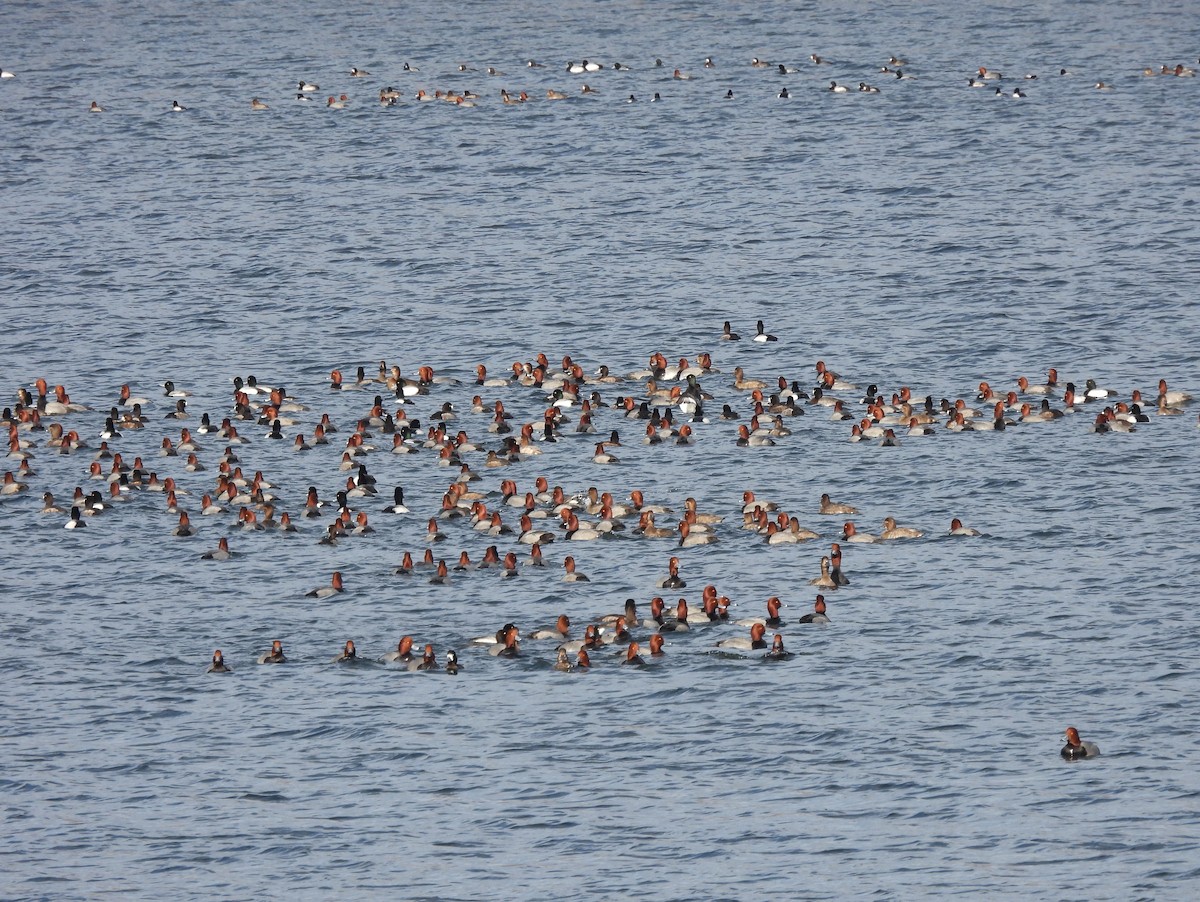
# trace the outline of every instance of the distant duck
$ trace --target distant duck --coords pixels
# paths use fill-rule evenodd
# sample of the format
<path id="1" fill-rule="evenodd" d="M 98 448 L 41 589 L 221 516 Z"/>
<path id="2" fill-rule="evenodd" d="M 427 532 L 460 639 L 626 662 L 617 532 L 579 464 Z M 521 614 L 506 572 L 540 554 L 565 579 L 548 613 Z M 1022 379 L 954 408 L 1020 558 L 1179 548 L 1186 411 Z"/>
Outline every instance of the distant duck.
<path id="1" fill-rule="evenodd" d="M 179 112 L 183 111 L 187 111 L 187 108 L 180 104 L 177 100 L 172 100 L 172 111 Z"/>
<path id="2" fill-rule="evenodd" d="M 1060 751 L 1061 757 L 1067 761 L 1098 757 L 1100 753 L 1098 746 L 1093 742 L 1081 740 L 1078 730 L 1074 727 L 1067 727 L 1065 733 L 1066 743 Z"/>
<path id="3" fill-rule="evenodd" d="M 774 342 L 778 340 L 776 336 L 765 331 L 764 322 L 759 319 L 756 324 L 756 334 L 752 340 L 759 343 L 768 342 Z"/>
<path id="4" fill-rule="evenodd" d="M 257 664 L 277 664 L 286 663 L 287 659 L 282 648 L 282 644 L 280 640 L 274 640 L 270 651 L 262 653 L 257 660 Z"/>
<path id="5" fill-rule="evenodd" d="M 208 673 L 228 673 L 233 671 L 224 662 L 222 653 L 219 649 L 213 652 L 212 660 L 206 671 Z"/>

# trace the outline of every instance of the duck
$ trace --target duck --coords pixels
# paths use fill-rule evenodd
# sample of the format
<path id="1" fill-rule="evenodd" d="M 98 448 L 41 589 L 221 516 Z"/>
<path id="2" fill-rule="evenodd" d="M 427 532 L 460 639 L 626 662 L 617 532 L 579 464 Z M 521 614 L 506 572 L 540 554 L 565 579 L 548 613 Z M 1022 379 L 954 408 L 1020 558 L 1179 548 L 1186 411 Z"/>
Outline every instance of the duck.
<path id="1" fill-rule="evenodd" d="M 842 540 L 855 543 L 876 543 L 880 541 L 879 537 L 871 534 L 859 532 L 852 521 L 846 521 L 843 527 Z"/>
<path id="2" fill-rule="evenodd" d="M 732 330 L 730 321 L 724 321 L 722 333 L 719 340 L 726 341 L 739 341 L 741 336 Z"/>
<path id="3" fill-rule="evenodd" d="M 829 624 L 830 620 L 826 613 L 826 603 L 823 595 L 819 594 L 815 598 L 813 612 L 803 616 L 796 622 L 806 624 Z"/>
<path id="4" fill-rule="evenodd" d="M 949 535 L 954 536 L 982 536 L 981 532 L 971 527 L 964 526 L 962 522 L 959 518 L 953 518 L 950 526 Z"/>
<path id="5" fill-rule="evenodd" d="M 398 641 L 396 649 L 383 655 L 380 660 L 386 663 L 402 663 L 406 664 L 413 659 L 412 647 L 413 643 L 411 636 L 405 635 Z"/>
<path id="6" fill-rule="evenodd" d="M 447 650 L 445 659 L 444 671 L 450 675 L 457 675 L 461 668 L 458 660 L 458 656 L 456 650 Z"/>
<path id="7" fill-rule="evenodd" d="M 253 98 L 250 103 L 252 111 L 264 111 L 270 109 L 269 105 L 257 98 Z"/>
<path id="8" fill-rule="evenodd" d="M 82 518 L 82 509 L 78 506 L 72 506 L 69 518 L 63 528 L 72 529 L 84 528 L 87 524 Z"/>
<path id="9" fill-rule="evenodd" d="M 333 571 L 330 584 L 321 586 L 313 589 L 306 593 L 304 597 L 316 598 L 320 599 L 327 598 L 340 593 L 344 591 L 343 580 L 342 575 L 340 571 Z"/>
<path id="10" fill-rule="evenodd" d="M 190 537 L 196 534 L 195 528 L 191 526 L 187 511 L 180 511 L 178 524 L 176 528 L 172 531 L 172 535 L 179 537 Z"/>
<path id="11" fill-rule="evenodd" d="M 773 640 L 771 648 L 764 656 L 764 660 L 769 661 L 780 661 L 789 659 L 793 657 L 792 653 L 786 651 L 782 634 L 775 634 Z"/>
<path id="12" fill-rule="evenodd" d="M 411 660 L 407 665 L 407 670 L 416 672 L 423 671 L 428 671 L 437 669 L 437 663 L 433 645 L 429 643 L 426 643 L 423 654 L 420 660 Z"/>
<path id="13" fill-rule="evenodd" d="M 563 565 L 565 573 L 563 581 L 569 582 L 588 582 L 589 578 L 584 574 L 576 570 L 576 563 L 573 557 L 569 555 L 564 558 Z"/>
<path id="14" fill-rule="evenodd" d="M 715 647 L 725 650 L 739 650 L 748 651 L 768 648 L 764 638 L 767 627 L 761 623 L 756 623 L 749 628 L 749 636 L 730 637 L 717 642 Z"/>
<path id="15" fill-rule="evenodd" d="M 685 599 L 680 598 L 677 604 L 675 618 L 665 618 L 658 625 L 658 632 L 683 632 L 690 631 L 688 611 L 688 606 Z M 656 609 L 652 600 L 652 612 Z"/>
<path id="16" fill-rule="evenodd" d="M 764 322 L 759 319 L 756 324 L 756 334 L 751 340 L 758 343 L 773 342 L 779 341 L 776 336 L 765 331 Z"/>
<path id="17" fill-rule="evenodd" d="M 560 642 L 569 639 L 570 625 L 569 617 L 561 613 L 553 627 L 535 630 L 529 637 L 532 640 L 542 640 L 553 639 Z"/>
<path id="18" fill-rule="evenodd" d="M 218 541 L 218 548 L 206 552 L 201 555 L 201 559 L 207 560 L 224 561 L 229 560 L 232 556 L 228 544 L 228 539 L 222 536 Z"/>
<path id="19" fill-rule="evenodd" d="M 1165 405 L 1173 407 L 1191 402 L 1193 398 L 1192 394 L 1182 391 L 1172 391 L 1168 390 L 1168 382 L 1164 379 L 1160 379 L 1158 385 L 1158 392 L 1156 401 L 1160 406 Z"/>
<path id="20" fill-rule="evenodd" d="M 639 653 L 640 647 L 637 642 L 630 642 L 627 648 L 625 657 L 620 664 L 627 665 L 644 666 L 646 663 Z"/>
<path id="21" fill-rule="evenodd" d="M 519 633 L 517 626 L 513 625 L 504 630 L 503 639 L 490 647 L 488 653 L 495 657 L 515 658 L 520 656 L 520 651 L 518 639 Z"/>
<path id="22" fill-rule="evenodd" d="M 677 589 L 686 587 L 686 583 L 679 574 L 679 566 L 680 562 L 677 557 L 673 556 L 668 560 L 668 574 L 656 582 L 656 587 L 660 588 Z"/>
<path id="23" fill-rule="evenodd" d="M 781 600 L 777 597 L 773 596 L 766 600 L 767 617 L 754 617 L 735 621 L 735 625 L 748 627 L 760 624 L 773 629 L 782 628 L 786 623 L 778 616 L 782 606 Z"/>
<path id="24" fill-rule="evenodd" d="M 857 515 L 860 511 L 852 505 L 843 503 L 837 503 L 832 501 L 829 493 L 822 493 L 820 501 L 819 513 L 823 515 Z"/>
<path id="25" fill-rule="evenodd" d="M 1093 758 L 1099 756 L 1100 752 L 1098 747 L 1095 743 L 1081 739 L 1078 730 L 1074 727 L 1066 727 L 1065 736 L 1066 743 L 1059 752 L 1064 760 L 1072 761 L 1087 758 Z"/>
<path id="26" fill-rule="evenodd" d="M 894 517 L 886 517 L 883 523 L 883 532 L 879 535 L 882 540 L 890 540 L 919 538 L 924 535 L 923 531 L 912 527 L 904 527 L 898 526 Z"/>
<path id="27" fill-rule="evenodd" d="M 831 571 L 831 562 L 829 556 L 822 556 L 820 563 L 820 575 L 810 580 L 808 584 L 812 585 L 828 590 L 836 590 L 839 584 L 832 578 Z"/>
<path id="28" fill-rule="evenodd" d="M 287 659 L 284 653 L 281 640 L 274 640 L 270 651 L 263 652 L 257 659 L 257 664 L 277 664 L 286 663 Z"/>
<path id="29" fill-rule="evenodd" d="M 691 524 L 686 520 L 681 520 L 678 525 L 679 538 L 678 547 L 693 547 L 705 545 L 717 543 L 718 539 L 714 534 L 699 531 L 693 532 Z"/>
<path id="30" fill-rule="evenodd" d="M 332 663 L 347 663 L 356 661 L 358 658 L 353 640 L 347 640 L 344 645 L 342 651 L 332 659 Z"/>
<path id="31" fill-rule="evenodd" d="M 96 113 L 101 113 L 106 111 L 97 101 L 93 100 L 89 108 L 89 112 Z"/>
<path id="32" fill-rule="evenodd" d="M 557 658 L 554 665 L 554 669 L 561 672 L 571 672 L 574 668 L 569 658 L 567 650 L 560 647 L 557 651 Z"/>
<path id="33" fill-rule="evenodd" d="M 179 103 L 177 100 L 173 100 L 171 109 L 176 112 L 187 111 L 187 108 Z"/>
<path id="34" fill-rule="evenodd" d="M 605 465 L 619 463 L 619 458 L 605 451 L 605 442 L 596 443 L 595 452 L 591 460 L 595 463 Z"/>
<path id="35" fill-rule="evenodd" d="M 214 651 L 210 665 L 206 670 L 206 673 L 228 673 L 233 670 L 225 664 L 221 650 Z"/>

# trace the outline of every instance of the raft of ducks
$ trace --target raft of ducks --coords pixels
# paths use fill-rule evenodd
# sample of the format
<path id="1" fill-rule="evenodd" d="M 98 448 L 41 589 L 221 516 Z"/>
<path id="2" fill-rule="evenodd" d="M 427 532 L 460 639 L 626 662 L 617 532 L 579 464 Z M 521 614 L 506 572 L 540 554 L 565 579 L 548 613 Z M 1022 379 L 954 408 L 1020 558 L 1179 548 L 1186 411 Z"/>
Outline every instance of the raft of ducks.
<path id="1" fill-rule="evenodd" d="M 1051 367 L 1042 383 L 1020 377 L 1007 386 L 985 381 L 964 397 L 939 399 L 904 386 L 886 392 L 873 383 L 863 390 L 818 359 L 807 379 L 791 373 L 759 378 L 738 366 L 723 374 L 711 353 L 673 360 L 656 351 L 641 369 L 619 375 L 604 365 L 586 368 L 568 355 L 553 364 L 544 353 L 493 375 L 481 363 L 453 378 L 423 365 L 409 372 L 380 360 L 377 372 L 331 370 L 326 385 L 308 390 L 351 414 L 352 423 L 340 430 L 330 413 L 316 414 L 284 387 L 261 384 L 254 375 L 233 378 L 227 410 L 195 419 L 188 393 L 170 380 L 140 397 L 126 384 L 94 409 L 73 400 L 65 387 L 40 378 L 17 389 L 15 403 L 0 414 L 8 438 L 10 467 L 0 485 L 0 511 L 19 505 L 37 482 L 35 455 L 80 456 L 79 481 L 60 507 L 50 486 L 40 486 L 43 514 L 73 530 L 100 516 L 117 518 L 133 497 L 160 498 L 174 537 L 186 541 L 218 524 L 220 533 L 253 531 L 305 536 L 324 545 L 360 540 L 413 516 L 426 524 L 424 553 L 403 552 L 394 577 L 443 586 L 492 574 L 503 580 L 550 572 L 543 550 L 558 542 L 623 541 L 661 543 L 666 567 L 655 587 L 675 594 L 687 586 L 681 550 L 724 542 L 756 541 L 772 546 L 827 540 L 809 584 L 819 591 L 811 611 L 792 625 L 829 623 L 826 595 L 848 589 L 851 581 L 843 568 L 843 547 L 982 536 L 958 517 L 937 532 L 884 516 L 877 534 L 863 529 L 859 506 L 822 492 L 810 511 L 789 511 L 747 488 L 737 502 L 708 512 L 689 496 L 679 510 L 628 485 L 615 492 L 587 484 L 595 473 L 620 483 L 621 455 L 690 454 L 697 443 L 786 455 L 787 436 L 802 425 L 895 449 L 910 438 L 960 440 L 961 433 L 1087 422 L 1096 434 L 1131 433 L 1159 417 L 1179 416 L 1193 398 L 1159 378 L 1155 392 L 1122 394 L 1087 378 L 1068 383 Z M 590 622 L 581 637 L 572 635 L 567 615 L 525 639 L 511 622 L 479 643 L 496 659 L 523 657 L 560 671 L 586 669 L 609 659 L 636 666 L 666 659 L 665 639 L 681 640 L 710 654 L 787 660 L 780 598 L 771 597 L 763 617 L 731 619 L 731 600 L 709 585 L 695 610 L 682 597 L 672 606 L 656 595 L 644 619 L 631 598 L 622 612 Z M 289 490 L 241 462 L 259 443 L 312 456 L 313 484 Z M 392 454 L 395 463 L 444 473 L 441 496 L 414 502 L 399 485 L 383 503 L 372 463 Z M 380 660 L 416 671 L 460 672 L 457 650 L 437 656 L 431 642 L 420 654 L 407 636 Z M 576 458 L 580 484 L 563 488 L 530 471 L 544 453 Z M 333 604 L 354 587 L 354 575 L 338 571 L 306 594 L 314 603 Z M 224 533 L 198 557 L 217 564 L 238 558 L 237 542 Z M 563 582 L 587 582 L 583 550 L 561 557 Z M 731 358 L 743 339 L 728 321 L 712 338 Z M 787 342 L 759 320 L 746 340 L 754 345 Z M 363 660 L 351 640 L 334 659 L 343 665 Z M 262 664 L 287 662 L 281 642 L 258 658 Z M 217 651 L 209 670 L 228 673 L 229 666 Z M 1095 754 L 1067 737 L 1075 758 Z M 815 518 L 834 518 L 837 527 L 817 528 Z M 470 546 L 487 545 L 481 557 L 473 560 Z"/>
<path id="2" fill-rule="evenodd" d="M 635 72 L 634 68 L 618 61 L 604 64 L 591 60 L 571 61 L 558 68 L 527 59 L 520 70 L 545 82 L 544 72 L 560 72 L 567 76 L 622 78 L 625 87 L 629 76 L 611 74 Z M 720 66 L 709 56 L 703 61 L 704 74 L 686 71 L 682 66 L 671 68 L 656 58 L 652 65 L 638 67 L 641 71 L 634 78 L 650 73 L 667 82 L 703 82 L 704 77 L 727 80 L 728 73 L 747 68 L 745 63 Z M 891 56 L 883 66 L 845 61 L 838 63 L 842 71 L 876 75 L 899 83 L 916 81 L 907 61 Z M 442 101 L 458 107 L 473 108 L 482 95 L 472 90 L 455 88 L 419 89 L 410 96 L 415 102 Z M 1018 99 L 1029 96 L 1018 86 L 1007 90 L 996 83 L 1006 80 L 1002 71 L 982 65 L 965 78 L 968 88 L 993 87 L 995 96 Z M 1143 77 L 1191 78 L 1197 69 L 1182 63 L 1143 67 L 1136 73 Z M 544 89 L 545 101 L 562 101 L 577 97 L 593 97 L 604 93 L 589 82 L 582 84 L 578 94 L 559 85 Z M 483 73 L 490 78 L 507 78 L 506 72 L 494 66 L 479 67 L 461 63 L 439 76 L 444 80 Z M 802 75 L 806 69 L 784 62 L 772 63 L 753 56 L 747 67 L 780 76 Z M 881 94 L 881 88 L 862 80 L 856 87 L 830 80 L 825 92 L 835 94 Z M 502 105 L 519 105 L 534 101 L 540 92 L 526 90 L 510 91 L 502 86 L 497 95 Z M 310 102 L 322 91 L 318 84 L 301 78 L 290 92 L 298 102 Z M 396 106 L 407 96 L 405 91 L 388 84 L 378 89 L 377 102 L 384 107 Z M 324 105 L 330 110 L 344 110 L 352 104 L 347 93 L 329 94 Z M 805 68 L 820 78 L 822 69 L 833 62 L 817 54 L 810 54 Z M 405 61 L 398 72 L 399 77 L 408 78 L 421 72 L 422 68 Z M 256 96 L 249 101 L 251 111 L 269 111 L 271 106 Z M 370 77 L 367 70 L 350 66 L 346 76 L 355 80 Z M 1102 80 L 1088 83 L 1094 91 L 1113 91 L 1113 84 Z M 725 100 L 734 100 L 734 91 L 725 83 L 717 89 Z M 1016 77 L 1024 84 L 1032 84 L 1039 75 L 1028 72 Z M 795 96 L 784 86 L 775 96 L 785 100 Z M 186 112 L 188 108 L 174 99 L 170 111 Z M 107 110 L 96 101 L 91 101 L 90 112 L 101 113 Z M 1066 79 L 1075 73 L 1061 66 L 1056 76 Z M 629 93 L 625 102 L 636 102 L 637 96 Z M 662 100 L 661 93 L 655 91 L 652 101 Z M 5 69 L 3 78 L 16 77 Z M 931 81 L 937 77 L 931 74 L 923 76 Z M 948 81 L 962 77 L 946 75 Z"/>

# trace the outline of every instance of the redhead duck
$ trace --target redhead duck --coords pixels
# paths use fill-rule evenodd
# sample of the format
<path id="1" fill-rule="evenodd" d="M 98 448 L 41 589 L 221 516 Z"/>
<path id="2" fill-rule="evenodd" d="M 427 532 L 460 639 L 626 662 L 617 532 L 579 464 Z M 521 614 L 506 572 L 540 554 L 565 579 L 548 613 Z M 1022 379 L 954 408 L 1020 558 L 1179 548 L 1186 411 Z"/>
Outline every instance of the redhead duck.
<path id="1" fill-rule="evenodd" d="M 590 580 L 586 575 L 576 570 L 576 564 L 573 556 L 565 556 L 563 563 L 563 567 L 565 571 L 563 581 L 572 582 L 586 582 Z"/>
<path id="2" fill-rule="evenodd" d="M 580 649 L 589 648 L 593 649 L 601 646 L 600 637 L 600 632 L 594 624 L 589 624 L 585 629 L 584 639 L 578 640 L 572 640 L 561 643 L 557 648 L 565 650 L 569 653 L 579 651 Z"/>
<path id="3" fill-rule="evenodd" d="M 697 531 L 692 531 L 692 525 L 686 520 L 681 520 L 678 525 L 679 536 L 678 547 L 693 547 L 715 543 L 719 540 L 714 534 Z"/>
<path id="4" fill-rule="evenodd" d="M 827 624 L 831 622 L 826 613 L 826 603 L 823 595 L 819 594 L 815 598 L 813 612 L 805 615 L 798 619 L 797 623 L 808 624 Z"/>
<path id="5" fill-rule="evenodd" d="M 599 464 L 612 464 L 619 463 L 619 459 L 614 455 L 610 454 L 605 451 L 605 442 L 596 443 L 595 449 L 595 453 L 592 459 L 593 462 Z"/>
<path id="6" fill-rule="evenodd" d="M 778 661 L 790 659 L 794 656 L 785 649 L 782 634 L 775 634 L 773 638 L 772 648 L 764 655 L 764 660 L 771 661 Z"/>
<path id="7" fill-rule="evenodd" d="M 405 635 L 398 641 L 397 648 L 393 651 L 382 656 L 381 661 L 388 663 L 402 663 L 406 664 L 413 659 L 412 649 L 413 641 L 411 636 Z"/>
<path id="8" fill-rule="evenodd" d="M 173 530 L 172 535 L 180 537 L 190 537 L 196 534 L 195 528 L 191 526 L 187 511 L 179 511 L 179 521 L 177 527 Z"/>
<path id="9" fill-rule="evenodd" d="M 561 641 L 569 638 L 570 626 L 570 621 L 566 614 L 562 614 L 558 618 L 553 628 L 538 629 L 531 634 L 530 639 L 535 640 L 541 640 L 552 639 Z"/>
<path id="10" fill-rule="evenodd" d="M 502 641 L 496 643 L 489 648 L 489 654 L 498 657 L 514 658 L 520 656 L 520 652 L 518 640 L 519 632 L 516 626 L 511 626 L 504 631 L 504 636 Z"/>
<path id="11" fill-rule="evenodd" d="M 1093 742 L 1081 740 L 1078 730 L 1074 727 L 1067 727 L 1065 733 L 1066 743 L 1060 751 L 1061 758 L 1070 761 L 1099 756 L 1100 752 L 1098 746 Z"/>
<path id="12" fill-rule="evenodd" d="M 949 535 L 954 536 L 979 536 L 983 535 L 978 530 L 971 527 L 964 526 L 960 519 L 954 518 L 951 523 Z"/>
<path id="13" fill-rule="evenodd" d="M 211 662 L 205 673 L 228 673 L 233 671 L 225 664 L 221 650 L 214 650 Z"/>
<path id="14" fill-rule="evenodd" d="M 778 597 L 771 597 L 766 601 L 767 616 L 750 618 L 735 621 L 735 625 L 748 627 L 760 624 L 773 629 L 782 628 L 786 624 L 779 616 L 782 603 Z"/>
<path id="15" fill-rule="evenodd" d="M 767 648 L 767 644 L 764 638 L 766 629 L 765 624 L 757 623 L 750 627 L 749 636 L 725 638 L 716 643 L 716 648 L 728 650 L 742 650 L 747 651 Z"/>
<path id="16" fill-rule="evenodd" d="M 334 663 L 347 663 L 357 661 L 358 659 L 354 642 L 351 640 L 347 640 L 341 652 L 331 660 Z"/>
<path id="17" fill-rule="evenodd" d="M 437 663 L 433 645 L 426 643 L 423 655 L 420 661 L 410 661 L 407 668 L 411 671 L 428 671 L 437 669 Z"/>
<path id="18" fill-rule="evenodd" d="M 665 656 L 665 652 L 663 651 L 664 639 L 662 635 L 655 633 L 650 636 L 649 644 L 650 648 L 650 653 L 652 657 L 660 657 Z"/>
<path id="19" fill-rule="evenodd" d="M 274 640 L 270 651 L 263 652 L 257 659 L 257 664 L 277 664 L 286 663 L 287 660 L 284 654 L 281 641 L 279 640 Z"/>
<path id="20" fill-rule="evenodd" d="M 338 571 L 334 571 L 331 578 L 331 583 L 328 585 L 317 587 L 304 594 L 308 597 L 321 599 L 330 597 L 344 591 L 343 585 L 342 574 Z"/>
<path id="21" fill-rule="evenodd" d="M 679 566 L 680 562 L 677 557 L 672 556 L 668 562 L 668 574 L 656 583 L 656 587 L 660 588 L 677 589 L 685 587 L 686 583 L 679 574 Z"/>
<path id="22" fill-rule="evenodd" d="M 633 665 L 644 666 L 646 661 L 639 655 L 640 647 L 637 642 L 630 642 L 627 648 L 625 659 L 620 662 L 624 665 Z"/>
<path id="23" fill-rule="evenodd" d="M 218 548 L 208 551 L 201 555 L 201 559 L 208 560 L 225 561 L 230 559 L 233 556 L 229 549 L 227 538 L 221 537 L 218 541 Z"/>
<path id="24" fill-rule="evenodd" d="M 677 604 L 675 619 L 665 619 L 657 625 L 660 632 L 680 632 L 691 631 L 688 622 L 688 606 L 686 600 L 681 598 Z M 652 614 L 655 610 L 655 605 L 652 600 Z"/>
<path id="25" fill-rule="evenodd" d="M 879 537 L 871 534 L 859 532 L 852 521 L 847 521 L 843 526 L 842 540 L 855 543 L 876 543 L 880 541 Z"/>

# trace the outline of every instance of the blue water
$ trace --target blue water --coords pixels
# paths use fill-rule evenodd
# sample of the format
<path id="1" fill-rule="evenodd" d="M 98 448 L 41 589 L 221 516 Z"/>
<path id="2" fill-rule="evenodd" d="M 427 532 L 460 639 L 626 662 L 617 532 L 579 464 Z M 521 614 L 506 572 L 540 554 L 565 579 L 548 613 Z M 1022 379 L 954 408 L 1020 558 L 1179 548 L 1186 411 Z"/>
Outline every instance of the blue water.
<path id="1" fill-rule="evenodd" d="M 0 747 L 6 843 L 0 846 L 0 896 L 22 898 L 293 895 L 482 899 L 584 895 L 671 898 L 1017 897 L 1190 898 L 1197 893 L 1196 571 L 1197 409 L 1140 424 L 1132 435 L 1090 433 L 1099 403 L 1052 423 L 854 445 L 824 407 L 807 407 L 773 448 L 734 445 L 752 405 L 730 374 L 813 387 L 819 359 L 860 388 L 833 393 L 859 418 L 866 385 L 973 403 L 981 380 L 1006 393 L 1021 375 L 1155 394 L 1158 380 L 1197 393 L 1197 78 L 1141 77 L 1142 67 L 1196 63 L 1199 25 L 1190 4 L 894 5 L 500 3 L 365 5 L 4 5 L 1 15 L 0 181 L 8 237 L 0 256 L 5 407 L 41 376 L 93 410 L 44 419 L 77 430 L 90 447 L 62 456 L 34 431 L 29 491 L 0 499 L 0 632 L 9 650 Z M 448 400 L 474 442 L 498 446 L 470 397 L 504 401 L 516 424 L 542 422 L 546 391 L 473 385 L 476 363 L 498 377 L 539 354 L 628 375 L 659 350 L 672 361 L 711 352 L 709 417 L 692 447 L 641 445 L 643 423 L 597 410 L 597 439 L 619 429 L 618 466 L 591 464 L 594 440 L 573 434 L 577 408 L 544 454 L 495 472 L 469 453 L 487 504 L 516 529 L 516 509 L 498 507 L 501 478 L 529 491 L 540 474 L 572 496 L 592 487 L 673 507 L 658 523 L 674 527 L 686 496 L 724 519 L 715 545 L 679 550 L 686 589 L 656 590 L 675 543 L 624 536 L 546 546 L 544 570 L 527 567 L 528 547 L 448 522 L 437 558 L 516 550 L 521 577 L 472 570 L 441 586 L 392 574 L 405 551 L 424 554 L 426 525 L 456 471 L 438 466 L 434 450 L 366 455 L 381 495 L 358 503 L 377 532 L 318 546 L 328 518 L 299 519 L 308 485 L 332 502 L 345 438 L 383 386 L 331 392 L 328 372 L 428 365 L 450 379 L 403 407 L 423 424 Z M 495 659 L 469 641 L 513 620 L 527 633 L 566 612 L 575 631 L 632 598 L 698 601 L 710 583 L 746 618 L 777 594 L 790 622 L 812 608 L 818 563 L 846 519 L 817 515 L 821 492 L 859 506 L 858 527 L 876 533 L 886 515 L 925 530 L 924 539 L 843 548 L 851 586 L 828 594 L 830 626 L 782 628 L 792 660 L 715 654 L 714 642 L 745 631 L 724 623 L 669 638 L 665 657 L 641 670 L 599 651 L 591 673 L 556 673 L 552 643 L 523 640 L 520 660 Z M 239 532 L 233 513 L 199 517 L 225 442 L 198 435 L 205 473 L 156 455 L 162 438 L 232 414 L 232 378 L 254 374 L 308 405 L 280 443 L 242 422 L 241 468 L 265 473 L 300 534 Z M 66 506 L 86 475 L 121 384 L 148 398 L 148 425 L 108 444 L 182 486 L 200 534 L 181 540 L 161 495 L 142 491 L 74 533 L 39 508 L 45 490 Z M 741 494 L 749 488 L 822 535 L 804 545 L 770 546 L 740 526 Z M 374 663 L 403 636 L 461 654 L 457 678 Z M 1057 756 L 1067 724 L 1101 746 L 1102 758 L 1068 765 Z M 342 431 L 306 455 L 288 450 L 326 411 Z M 982 64 L 1029 95 L 1018 101 L 966 83 Z M 472 109 L 413 100 L 418 89 L 480 92 Z M 187 421 L 167 420 L 166 379 L 189 392 Z M 564 65 L 587 58 L 633 69 L 570 76 Z M 348 591 L 328 601 L 303 596 L 342 571 Z M 645 398 L 645 378 L 585 390 Z M 226 564 L 199 560 L 224 535 L 238 556 Z M 273 639 L 283 640 L 288 665 L 254 664 Z M 366 661 L 349 667 L 329 663 L 349 637 Z M 409 516 L 382 513 L 394 486 L 404 486 Z M 879 95 L 827 92 L 830 82 L 879 85 Z M 984 532 L 979 539 L 946 537 L 953 516 Z M 560 581 L 568 552 L 591 582 Z M 322 85 L 311 103 L 294 99 L 301 78 Z M 235 672 L 203 673 L 217 647 Z M 894 53 L 914 81 L 879 72 Z M 374 98 L 388 84 L 405 94 L 391 109 Z M 750 343 L 758 318 L 780 341 Z M 751 68 L 755 56 L 798 72 Z M 718 341 L 726 319 L 744 340 Z M 532 99 L 504 106 L 500 87 Z"/>

